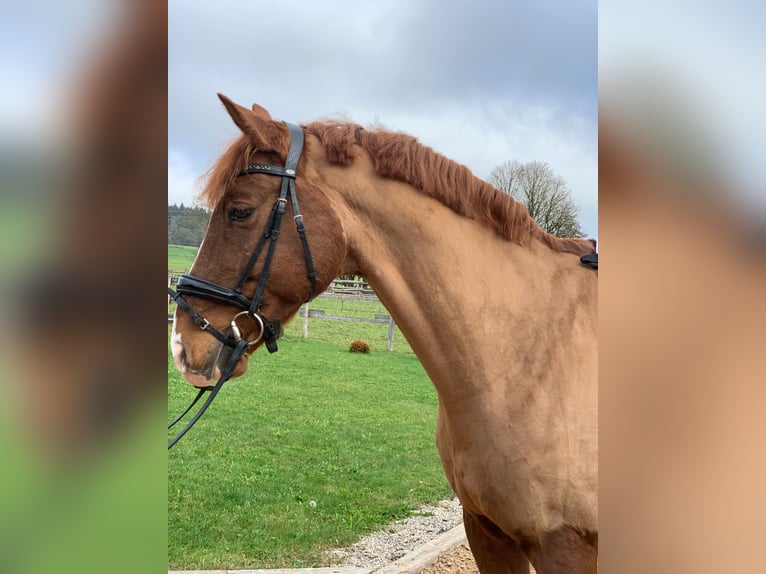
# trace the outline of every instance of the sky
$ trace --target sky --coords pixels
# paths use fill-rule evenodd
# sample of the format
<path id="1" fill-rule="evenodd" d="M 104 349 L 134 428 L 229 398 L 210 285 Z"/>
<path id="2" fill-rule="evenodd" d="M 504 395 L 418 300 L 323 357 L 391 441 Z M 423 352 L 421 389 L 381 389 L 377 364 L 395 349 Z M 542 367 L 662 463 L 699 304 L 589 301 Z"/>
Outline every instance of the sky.
<path id="1" fill-rule="evenodd" d="M 50 132 L 73 89 L 73 77 L 89 57 L 88 49 L 103 37 L 102 30 L 107 29 L 118 11 L 115 0 L 71 0 L 67 2 L 54 2 L 50 0 L 28 0 L 24 2 L 6 2 L 3 7 L 3 16 L 0 20 L 0 75 L 5 89 L 0 90 L 0 138 L 36 142 L 50 137 Z"/>
<path id="2" fill-rule="evenodd" d="M 766 147 L 766 75 L 763 70 L 766 56 L 763 28 L 766 17 L 766 3 L 755 0 L 645 0 L 639 3 L 629 0 L 609 0 L 600 2 L 598 11 L 599 61 L 599 82 L 602 99 L 625 116 L 635 115 L 645 131 L 661 126 L 664 148 L 682 148 L 681 152 L 701 153 L 701 162 L 713 166 L 731 190 L 749 201 L 748 210 L 760 209 L 761 216 L 766 215 L 766 163 L 763 158 Z M 668 153 L 677 154 L 679 149 L 667 149 Z"/>
<path id="3" fill-rule="evenodd" d="M 193 203 L 199 178 L 237 132 L 215 95 L 219 90 L 246 106 L 257 101 L 278 118 L 299 123 L 338 115 L 364 125 L 375 122 L 407 132 L 486 179 L 492 168 L 505 160 L 546 161 L 569 183 L 585 232 L 597 236 L 597 82 L 622 85 L 626 92 L 679 90 L 681 102 L 669 115 L 679 118 L 693 108 L 692 126 L 702 138 L 715 143 L 711 152 L 732 173 L 738 186 L 764 199 L 766 131 L 760 128 L 766 121 L 766 76 L 761 73 L 766 52 L 761 36 L 766 4 L 753 1 L 653 0 L 638 4 L 624 0 L 595 1 L 381 0 L 373 2 L 286 0 L 169 0 L 168 202 Z M 46 140 L 51 125 L 61 119 L 59 109 L 82 58 L 91 54 L 94 37 L 108 35 L 116 0 L 73 0 L 67 3 L 34 0 L 9 4 L 0 23 L 0 75 L 9 89 L 0 92 L 1 141 Z M 624 70 L 652 69 L 650 78 Z"/>
<path id="4" fill-rule="evenodd" d="M 191 204 L 199 190 L 200 178 L 238 132 L 215 95 L 219 91 L 246 107 L 255 102 L 269 110 L 273 118 L 300 123 L 327 117 L 347 119 L 363 125 L 375 123 L 416 136 L 422 143 L 469 167 L 476 176 L 486 179 L 494 166 L 509 160 L 546 162 L 568 182 L 585 234 L 597 237 L 597 5 L 593 0 L 551 0 L 542 2 L 403 0 L 379 2 L 327 1 L 225 0 L 219 1 L 169 0 L 168 202 Z"/>

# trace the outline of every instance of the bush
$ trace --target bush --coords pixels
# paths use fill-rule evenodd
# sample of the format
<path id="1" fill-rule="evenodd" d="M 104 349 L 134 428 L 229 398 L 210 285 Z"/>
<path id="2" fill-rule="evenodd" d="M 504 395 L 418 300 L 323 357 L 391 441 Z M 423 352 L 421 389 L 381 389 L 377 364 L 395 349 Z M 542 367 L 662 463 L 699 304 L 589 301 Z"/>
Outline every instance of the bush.
<path id="1" fill-rule="evenodd" d="M 368 343 L 362 340 L 355 340 L 350 344 L 349 351 L 355 353 L 370 353 L 370 347 Z"/>

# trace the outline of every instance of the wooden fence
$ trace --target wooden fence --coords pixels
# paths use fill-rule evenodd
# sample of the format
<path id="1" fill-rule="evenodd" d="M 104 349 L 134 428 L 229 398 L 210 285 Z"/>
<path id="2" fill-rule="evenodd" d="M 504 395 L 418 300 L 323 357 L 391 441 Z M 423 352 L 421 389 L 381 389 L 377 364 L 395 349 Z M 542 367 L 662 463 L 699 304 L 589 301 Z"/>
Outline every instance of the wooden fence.
<path id="1" fill-rule="evenodd" d="M 301 307 L 299 313 L 302 318 L 303 328 L 303 338 L 308 338 L 308 329 L 309 319 L 315 319 L 337 321 L 362 323 L 381 324 L 388 325 L 387 346 L 387 351 L 392 351 L 393 347 L 395 327 L 395 321 L 390 315 L 384 314 L 375 314 L 374 318 L 350 317 L 327 315 L 321 310 L 311 310 L 308 302 Z M 323 294 L 320 298 L 325 296 Z"/>
<path id="2" fill-rule="evenodd" d="M 338 299 L 352 299 L 359 300 L 378 301 L 377 297 L 372 289 L 367 282 L 361 279 L 357 280 L 351 280 L 335 279 L 321 296 Z"/>

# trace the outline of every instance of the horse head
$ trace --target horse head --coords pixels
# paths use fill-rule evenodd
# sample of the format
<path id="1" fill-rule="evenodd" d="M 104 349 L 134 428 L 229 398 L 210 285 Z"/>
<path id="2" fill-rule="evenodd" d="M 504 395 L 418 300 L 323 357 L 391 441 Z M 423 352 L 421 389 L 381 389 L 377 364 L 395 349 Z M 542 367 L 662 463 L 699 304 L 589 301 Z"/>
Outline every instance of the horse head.
<path id="1" fill-rule="evenodd" d="M 191 384 L 198 387 L 213 386 L 231 353 L 221 352 L 243 338 L 248 341 L 247 350 L 233 367 L 232 376 L 240 376 L 247 370 L 249 354 L 265 343 L 273 351 L 282 325 L 294 317 L 302 304 L 325 289 L 341 271 L 346 251 L 346 238 L 340 218 L 321 185 L 312 157 L 321 147 L 309 137 L 305 142 L 301 128 L 273 120 L 268 111 L 257 105 L 247 109 L 218 94 L 227 111 L 242 133 L 223 154 L 211 170 L 202 197 L 212 211 L 206 234 L 189 274 L 179 284 L 178 292 L 184 294 L 179 304 L 186 312 L 175 312 L 171 345 L 175 364 Z"/>

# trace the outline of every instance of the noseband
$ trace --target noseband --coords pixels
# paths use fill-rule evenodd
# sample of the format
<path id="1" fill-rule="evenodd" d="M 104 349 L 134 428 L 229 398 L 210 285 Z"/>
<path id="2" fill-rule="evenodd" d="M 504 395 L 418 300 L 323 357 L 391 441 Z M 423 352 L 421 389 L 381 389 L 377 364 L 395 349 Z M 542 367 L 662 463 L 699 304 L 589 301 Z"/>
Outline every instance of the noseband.
<path id="1" fill-rule="evenodd" d="M 194 400 L 184 412 L 167 426 L 169 430 L 189 412 L 205 392 L 210 392 L 210 396 L 186 426 L 168 445 L 168 449 L 172 448 L 199 419 L 212 402 L 222 386 L 231 376 L 239 361 L 249 348 L 262 340 L 270 353 L 277 352 L 277 339 L 281 331 L 279 317 L 270 322 L 260 313 L 262 299 L 267 283 L 288 197 L 291 201 L 295 224 L 304 252 L 310 288 L 309 300 L 315 295 L 317 274 L 314 268 L 302 216 L 299 209 L 295 185 L 297 166 L 303 149 L 304 135 L 299 126 L 285 122 L 290 135 L 290 144 L 284 167 L 258 163 L 250 164 L 238 173 L 238 177 L 253 174 L 263 174 L 282 177 L 280 194 L 274 205 L 264 230 L 236 286 L 232 289 L 185 273 L 179 278 L 175 292 L 168 287 L 168 294 L 180 308 L 187 312 L 196 325 L 219 340 L 230 355 L 215 386 L 201 389 Z M 223 332 L 215 328 L 186 301 L 185 296 L 199 297 L 238 307 L 242 310 L 233 317 L 229 327 Z M 268 243 L 268 247 L 258 283 L 252 298 L 248 298 L 242 291 L 256 263 Z M 238 323 L 239 318 L 249 318 L 256 327 L 257 336 L 250 340 L 243 338 Z"/>

